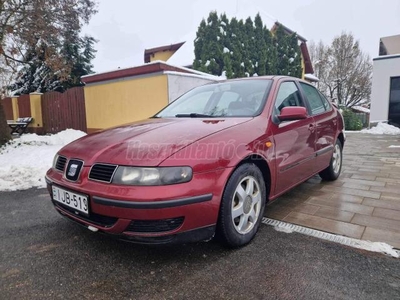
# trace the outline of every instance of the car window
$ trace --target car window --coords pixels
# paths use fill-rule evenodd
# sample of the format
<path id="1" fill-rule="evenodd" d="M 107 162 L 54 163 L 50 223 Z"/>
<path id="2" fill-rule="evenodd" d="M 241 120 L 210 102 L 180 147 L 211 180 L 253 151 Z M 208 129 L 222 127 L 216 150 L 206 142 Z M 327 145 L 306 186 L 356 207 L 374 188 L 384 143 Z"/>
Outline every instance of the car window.
<path id="1" fill-rule="evenodd" d="M 304 83 L 300 83 L 301 86 L 307 99 L 311 109 L 311 114 L 314 115 L 320 114 L 326 111 L 327 110 L 320 96 L 318 91 L 312 86 Z"/>
<path id="2" fill-rule="evenodd" d="M 289 82 L 284 82 L 280 85 L 278 93 L 276 98 L 275 105 L 275 112 L 279 115 L 281 111 L 284 107 L 291 106 L 300 106 L 304 107 L 304 105 L 302 101 L 301 100 L 299 91 L 295 83 L 291 81 Z"/>
<path id="3" fill-rule="evenodd" d="M 231 104 L 232 103 L 237 101 L 240 100 L 240 94 L 233 92 L 225 91 L 227 92 L 222 92 L 222 95 L 221 95 L 217 104 L 214 109 L 214 114 L 222 115 L 226 115 L 229 107 Z"/>
<path id="4" fill-rule="evenodd" d="M 327 111 L 331 109 L 331 105 L 327 99 L 323 94 L 322 96 L 322 93 L 318 91 L 319 94 L 321 98 L 326 111 Z"/>
<path id="5" fill-rule="evenodd" d="M 243 117 L 254 116 L 260 113 L 264 107 L 266 100 L 272 81 L 268 79 L 259 78 L 261 79 L 225 81 L 225 82 L 209 84 L 197 87 L 186 93 L 172 103 L 157 114 L 156 117 L 166 118 L 175 117 Z"/>

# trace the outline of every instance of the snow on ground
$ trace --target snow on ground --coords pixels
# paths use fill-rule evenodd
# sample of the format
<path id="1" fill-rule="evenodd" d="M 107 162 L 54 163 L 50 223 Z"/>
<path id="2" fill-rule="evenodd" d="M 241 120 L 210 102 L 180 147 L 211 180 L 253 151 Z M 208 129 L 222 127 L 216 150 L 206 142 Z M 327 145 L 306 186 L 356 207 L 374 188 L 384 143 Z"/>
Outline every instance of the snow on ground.
<path id="1" fill-rule="evenodd" d="M 28 189 L 34 187 L 41 188 L 46 186 L 44 178 L 46 171 L 51 167 L 55 154 L 65 145 L 85 135 L 84 132 L 71 129 L 67 129 L 54 135 L 44 136 L 39 136 L 35 134 L 25 134 L 20 137 L 13 140 L 8 144 L 0 149 L 0 191 L 11 191 Z"/>
<path id="2" fill-rule="evenodd" d="M 390 125 L 386 123 L 378 123 L 377 126 L 373 127 L 369 129 L 365 129 L 361 130 L 361 133 L 376 134 L 382 134 L 393 135 L 400 134 L 400 128 Z"/>

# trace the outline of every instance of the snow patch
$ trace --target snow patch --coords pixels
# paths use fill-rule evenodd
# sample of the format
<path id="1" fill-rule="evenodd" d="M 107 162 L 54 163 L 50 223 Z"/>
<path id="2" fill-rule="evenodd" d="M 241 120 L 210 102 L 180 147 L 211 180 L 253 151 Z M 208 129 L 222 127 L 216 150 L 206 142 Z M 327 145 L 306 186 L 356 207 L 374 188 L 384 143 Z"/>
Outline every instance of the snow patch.
<path id="1" fill-rule="evenodd" d="M 279 232 L 289 233 L 293 233 L 294 232 L 293 229 L 290 228 L 286 226 L 275 226 L 274 229 Z"/>
<path id="2" fill-rule="evenodd" d="M 387 148 L 400 148 L 400 145 L 391 145 Z"/>
<path id="3" fill-rule="evenodd" d="M 54 135 L 46 136 L 39 136 L 35 134 L 27 134 L 23 135 L 19 138 L 13 140 L 8 144 L 0 148 L 0 191 L 12 191 L 28 189 L 33 187 L 42 188 L 47 187 L 44 179 L 46 171 L 51 167 L 54 156 L 63 146 L 77 139 L 86 135 L 84 132 L 70 129 L 68 129 Z"/>
<path id="4" fill-rule="evenodd" d="M 230 50 L 226 47 L 224 47 L 223 52 L 224 53 L 230 53 Z"/>
<path id="5" fill-rule="evenodd" d="M 400 134 L 400 128 L 390 125 L 386 123 L 378 123 L 377 126 L 373 127 L 369 129 L 364 129 L 360 131 L 361 133 L 372 134 L 394 135 Z"/>

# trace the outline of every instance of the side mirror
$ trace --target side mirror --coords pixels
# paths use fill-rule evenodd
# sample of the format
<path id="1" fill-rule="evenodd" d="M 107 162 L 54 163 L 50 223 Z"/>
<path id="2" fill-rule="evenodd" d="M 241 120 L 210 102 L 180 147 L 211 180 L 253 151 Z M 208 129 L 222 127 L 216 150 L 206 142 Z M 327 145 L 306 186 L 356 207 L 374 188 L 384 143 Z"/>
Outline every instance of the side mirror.
<path id="1" fill-rule="evenodd" d="M 280 121 L 290 121 L 295 120 L 306 119 L 308 115 L 305 107 L 295 106 L 289 107 L 291 106 L 287 107 L 284 107 L 281 111 L 280 115 L 277 116 Z"/>

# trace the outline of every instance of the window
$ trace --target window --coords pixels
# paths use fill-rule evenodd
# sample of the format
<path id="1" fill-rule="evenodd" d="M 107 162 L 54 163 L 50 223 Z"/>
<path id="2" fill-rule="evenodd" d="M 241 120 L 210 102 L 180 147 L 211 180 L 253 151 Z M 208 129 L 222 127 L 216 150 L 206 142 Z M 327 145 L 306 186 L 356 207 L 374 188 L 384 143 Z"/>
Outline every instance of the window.
<path id="1" fill-rule="evenodd" d="M 284 82 L 280 85 L 275 104 L 275 112 L 279 115 L 281 111 L 284 107 L 293 106 L 300 106 L 304 107 L 304 105 L 301 100 L 299 91 L 295 83 L 291 81 L 289 82 Z"/>
<path id="2" fill-rule="evenodd" d="M 304 83 L 300 83 L 301 86 L 307 99 L 310 106 L 312 115 L 316 115 L 319 114 L 324 113 L 327 109 L 320 96 L 318 91 L 312 86 Z M 329 105 L 328 103 L 325 104 Z"/>
<path id="3" fill-rule="evenodd" d="M 391 80 L 390 89 L 389 110 L 389 123 L 395 125 L 399 126 L 400 124 L 400 77 L 392 77 Z"/>
<path id="4" fill-rule="evenodd" d="M 323 94 L 318 91 L 319 94 L 321 98 L 326 111 L 329 111 L 331 109 L 331 105 L 327 99 Z"/>

